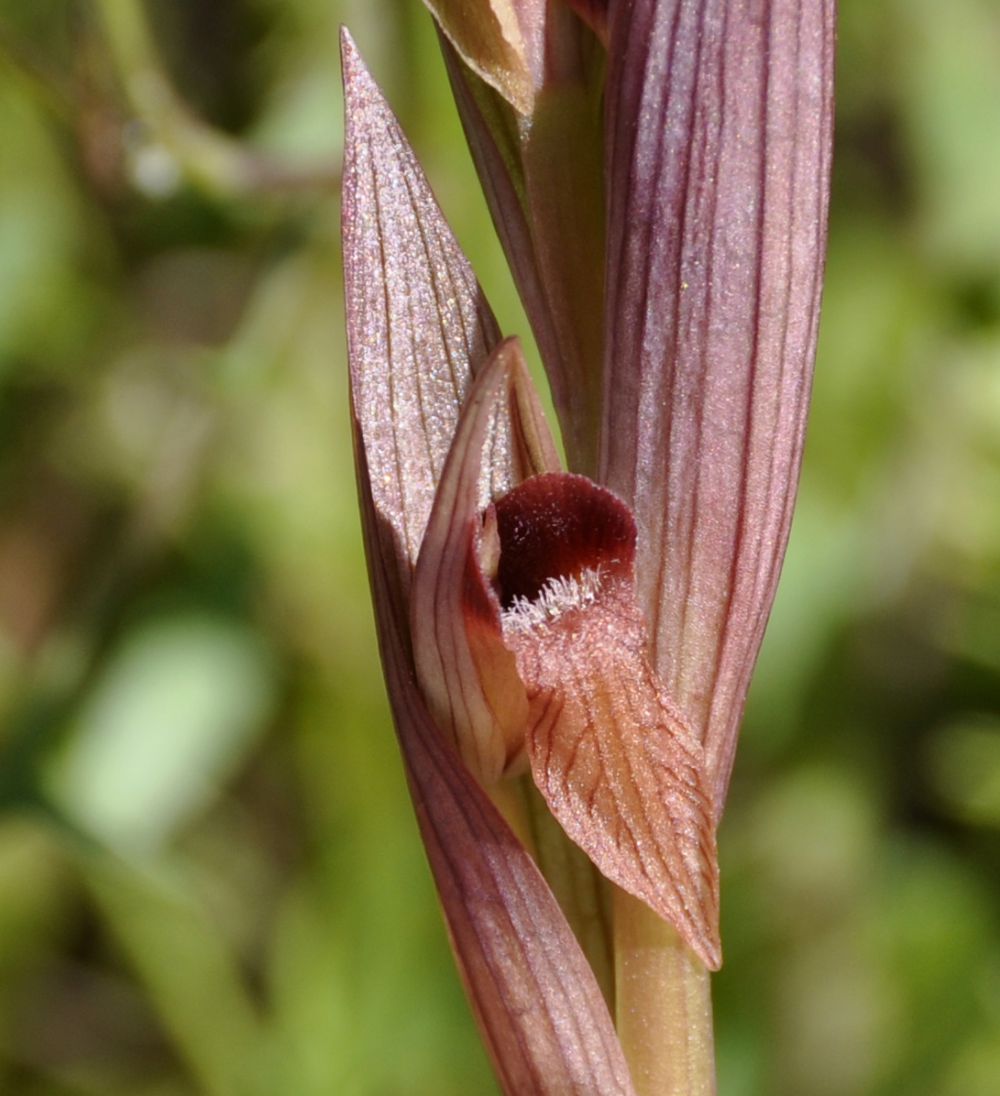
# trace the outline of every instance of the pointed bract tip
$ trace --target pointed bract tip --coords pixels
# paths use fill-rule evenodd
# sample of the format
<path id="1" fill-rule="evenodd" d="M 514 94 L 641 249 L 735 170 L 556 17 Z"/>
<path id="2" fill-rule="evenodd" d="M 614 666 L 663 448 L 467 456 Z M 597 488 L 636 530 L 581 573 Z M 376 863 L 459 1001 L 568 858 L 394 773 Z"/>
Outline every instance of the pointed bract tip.
<path id="1" fill-rule="evenodd" d="M 361 96 L 363 92 L 370 92 L 380 101 L 384 102 L 384 96 L 375 78 L 369 69 L 352 35 L 346 26 L 342 26 L 340 36 L 342 79 L 345 92 L 345 99 L 349 107 L 356 110 L 361 107 Z"/>
<path id="2" fill-rule="evenodd" d="M 340 47 L 345 106 L 348 116 L 358 107 L 358 96 L 359 84 L 365 82 L 374 82 L 365 65 L 357 46 L 346 25 L 342 25 L 340 31 Z"/>
<path id="3" fill-rule="evenodd" d="M 360 60 L 359 52 L 351 34 L 347 26 L 341 23 L 339 36 L 342 65 L 345 71 L 356 62 Z"/>

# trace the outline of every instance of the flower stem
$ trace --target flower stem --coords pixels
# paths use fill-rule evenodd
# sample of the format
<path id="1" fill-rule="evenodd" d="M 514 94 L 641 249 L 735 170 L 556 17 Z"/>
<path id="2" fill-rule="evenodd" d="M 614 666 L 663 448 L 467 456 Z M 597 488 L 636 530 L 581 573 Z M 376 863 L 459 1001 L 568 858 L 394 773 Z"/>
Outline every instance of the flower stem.
<path id="1" fill-rule="evenodd" d="M 710 974 L 679 938 L 676 932 L 640 901 L 614 887 L 614 937 L 617 1027 L 639 1096 L 716 1096 Z"/>

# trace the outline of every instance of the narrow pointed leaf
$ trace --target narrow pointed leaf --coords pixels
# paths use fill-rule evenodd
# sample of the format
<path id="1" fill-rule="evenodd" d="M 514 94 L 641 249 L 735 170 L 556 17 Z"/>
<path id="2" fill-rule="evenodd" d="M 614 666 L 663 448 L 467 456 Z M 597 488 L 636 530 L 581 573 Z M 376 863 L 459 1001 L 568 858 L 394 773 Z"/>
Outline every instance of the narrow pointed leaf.
<path id="1" fill-rule="evenodd" d="M 357 420 L 364 425 L 364 442 L 375 506 L 381 521 L 380 535 L 395 547 L 400 595 L 405 598 L 434 496 L 471 375 L 499 340 L 498 327 L 471 269 L 440 212 L 424 176 L 393 115 L 345 31 L 343 55 L 347 124 L 342 213 L 345 281 L 352 402 Z"/>
<path id="2" fill-rule="evenodd" d="M 833 0 L 631 0 L 612 6 L 606 108 L 606 168 L 609 190 L 605 367 L 601 478 L 632 506 L 639 526 L 638 570 L 641 598 L 651 622 L 655 666 L 704 741 L 718 812 L 723 805 L 748 683 L 767 620 L 785 548 L 798 476 L 816 339 L 826 228 L 832 107 Z"/>
<path id="3" fill-rule="evenodd" d="M 503 423 L 512 429 L 511 446 L 517 458 L 517 479 L 558 468 L 558 458 L 516 339 L 504 341 L 494 352 L 470 390 L 444 470 L 416 568 L 411 599 L 411 630 L 418 680 L 438 725 L 449 733 L 467 764 L 485 785 L 492 784 L 522 756 L 528 712 L 527 698 L 511 654 L 500 640 L 499 609 L 482 586 L 480 555 L 482 544 L 480 516 L 492 499 L 512 487 L 501 463 L 499 479 L 492 474 L 497 463 L 484 458 L 502 433 Z M 479 595 L 474 606 L 469 604 L 478 587 Z"/>
<path id="4" fill-rule="evenodd" d="M 718 879 L 712 806 L 703 771 L 703 752 L 698 737 L 665 692 L 647 657 L 645 628 L 635 598 L 634 573 L 635 525 L 626 507 L 609 492 L 578 475 L 547 475 L 528 480 L 495 503 L 500 551 L 497 583 L 503 605 L 503 637 L 514 653 L 531 701 L 528 750 L 534 781 L 563 828 L 605 874 L 668 920 L 711 970 L 721 963 L 718 929 Z"/>
<path id="5" fill-rule="evenodd" d="M 343 221 L 352 405 L 361 510 L 379 640 L 392 709 L 418 819 L 460 969 L 505 1094 L 634 1093 L 604 1000 L 578 945 L 540 873 L 429 714 L 415 680 L 407 622 L 412 573 L 438 481 L 471 377 L 497 339 L 496 327 L 468 266 L 440 215 L 406 141 L 345 32 L 343 50 L 348 117 Z M 502 446 L 490 450 L 499 467 L 516 458 Z"/>

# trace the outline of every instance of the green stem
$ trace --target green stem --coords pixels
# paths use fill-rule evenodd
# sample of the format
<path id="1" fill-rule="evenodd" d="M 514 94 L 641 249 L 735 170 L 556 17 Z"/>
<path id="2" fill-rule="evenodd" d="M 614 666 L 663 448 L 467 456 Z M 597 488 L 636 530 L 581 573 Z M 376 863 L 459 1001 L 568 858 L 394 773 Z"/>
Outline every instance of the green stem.
<path id="1" fill-rule="evenodd" d="M 172 86 L 161 63 L 141 5 L 134 0 L 97 0 L 110 53 L 130 106 L 140 120 L 191 181 L 208 192 L 224 196 L 261 191 L 284 191 L 308 188 L 328 189 L 339 183 L 339 169 L 335 162 L 288 166 L 246 146 L 198 119 Z"/>
<path id="2" fill-rule="evenodd" d="M 615 888 L 613 906 L 617 1027 L 639 1096 L 716 1096 L 710 974 L 682 942 L 675 931 L 637 899 Z"/>

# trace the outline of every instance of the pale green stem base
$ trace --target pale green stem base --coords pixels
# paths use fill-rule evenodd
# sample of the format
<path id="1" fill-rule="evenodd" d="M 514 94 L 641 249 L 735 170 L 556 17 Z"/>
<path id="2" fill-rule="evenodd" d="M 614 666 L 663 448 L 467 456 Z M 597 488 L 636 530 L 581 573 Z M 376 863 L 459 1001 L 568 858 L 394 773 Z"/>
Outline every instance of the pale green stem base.
<path id="1" fill-rule="evenodd" d="M 638 900 L 615 888 L 613 909 L 617 1027 L 638 1096 L 716 1096 L 710 973 L 680 940 L 676 932 Z"/>
<path id="2" fill-rule="evenodd" d="M 492 800 L 543 873 L 584 952 L 609 1007 L 613 1008 L 613 982 L 610 901 L 603 878 L 585 854 L 569 840 L 550 812 L 528 776 L 501 782 L 488 790 Z"/>

